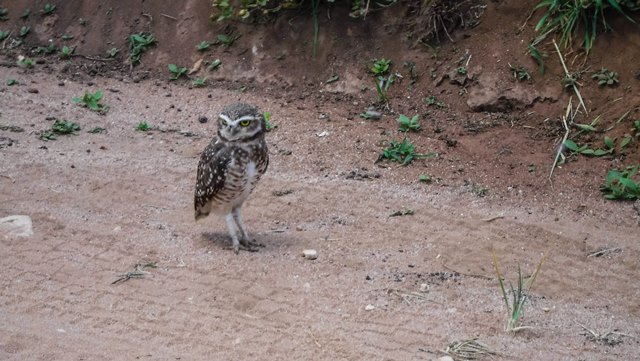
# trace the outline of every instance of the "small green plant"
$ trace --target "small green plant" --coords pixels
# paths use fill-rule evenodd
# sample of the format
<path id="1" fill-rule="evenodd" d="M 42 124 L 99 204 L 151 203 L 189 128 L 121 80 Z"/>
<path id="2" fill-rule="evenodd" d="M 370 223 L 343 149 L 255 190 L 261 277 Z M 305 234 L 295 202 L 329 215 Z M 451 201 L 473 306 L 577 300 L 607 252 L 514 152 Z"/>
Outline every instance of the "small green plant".
<path id="1" fill-rule="evenodd" d="M 51 129 L 40 133 L 39 138 L 44 141 L 56 140 L 58 135 L 69 135 L 74 134 L 81 129 L 79 125 L 73 122 L 68 121 L 63 119 L 57 119 L 52 126 Z"/>
<path id="2" fill-rule="evenodd" d="M 82 98 L 76 97 L 72 99 L 75 103 L 80 104 L 88 108 L 93 111 L 103 114 L 108 111 L 108 107 L 99 102 L 103 99 L 103 92 L 99 90 L 96 90 L 95 93 L 86 92 Z"/>
<path id="3" fill-rule="evenodd" d="M 422 159 L 436 156 L 438 154 L 433 152 L 425 154 L 420 154 L 415 152 L 415 146 L 409 139 L 405 137 L 402 142 L 395 141 L 391 141 L 387 148 L 383 149 L 380 159 L 387 159 L 391 161 L 400 163 L 402 165 L 407 165 L 411 163 L 414 159 Z"/>
<path id="4" fill-rule="evenodd" d="M 544 75 L 545 71 L 545 67 L 544 63 L 545 59 L 548 56 L 546 52 L 543 52 L 538 49 L 536 40 L 532 42 L 528 44 L 528 52 L 537 64 L 541 75 Z M 540 41 L 542 40 L 541 38 Z"/>
<path id="5" fill-rule="evenodd" d="M 134 65 L 138 64 L 143 53 L 147 51 L 150 46 L 156 44 L 156 40 L 152 34 L 137 33 L 139 34 L 132 34 L 130 37 L 130 58 L 133 66 Z"/>
<path id="6" fill-rule="evenodd" d="M 204 51 L 208 49 L 212 45 L 211 42 L 207 41 L 201 41 L 200 43 L 196 45 L 196 49 L 199 51 Z"/>
<path id="7" fill-rule="evenodd" d="M 9 37 L 10 33 L 9 31 L 1 31 L 0 29 L 0 41 L 3 41 Z"/>
<path id="8" fill-rule="evenodd" d="M 197 78 L 199 79 L 195 79 L 192 83 L 193 86 L 198 88 L 205 87 L 206 85 L 207 78 Z"/>
<path id="9" fill-rule="evenodd" d="M 390 214 L 389 213 L 389 217 L 396 217 L 410 215 L 414 215 L 415 212 L 411 209 L 407 208 L 403 208 L 403 209 L 395 211 Z"/>
<path id="10" fill-rule="evenodd" d="M 240 35 L 230 35 L 220 34 L 218 35 L 217 36 L 217 42 L 221 44 L 228 48 L 232 46 L 236 40 L 240 38 L 242 36 Z"/>
<path id="11" fill-rule="evenodd" d="M 17 85 L 20 83 L 15 79 L 13 79 L 11 78 L 6 81 L 6 85 L 9 86 Z"/>
<path id="12" fill-rule="evenodd" d="M 19 37 L 25 38 L 29 33 L 30 31 L 30 27 L 26 26 L 22 26 L 19 31 Z"/>
<path id="13" fill-rule="evenodd" d="M 66 135 L 75 133 L 81 129 L 79 125 L 73 122 L 68 121 L 63 119 L 57 119 L 52 126 L 52 130 L 57 134 L 61 134 Z"/>
<path id="14" fill-rule="evenodd" d="M 618 74 L 617 72 L 610 71 L 606 68 L 602 68 L 596 72 L 595 71 L 591 78 L 596 80 L 599 86 L 614 86 L 619 83 Z"/>
<path id="15" fill-rule="evenodd" d="M 43 54 L 50 54 L 54 53 L 57 49 L 57 47 L 54 43 L 50 43 L 45 47 L 37 47 L 35 51 L 36 53 Z"/>
<path id="16" fill-rule="evenodd" d="M 632 132 L 634 133 L 633 136 L 634 137 L 638 139 L 640 139 L 640 120 L 634 120 L 633 123 Z"/>
<path id="17" fill-rule="evenodd" d="M 428 106 L 436 106 L 436 107 L 441 109 L 446 108 L 446 104 L 442 101 L 438 99 L 437 99 L 435 95 L 428 96 L 430 97 L 425 98 L 425 102 L 427 105 Z"/>
<path id="18" fill-rule="evenodd" d="M 386 75 L 389 71 L 391 63 L 391 61 L 383 58 L 378 60 L 374 59 L 372 68 L 369 70 L 376 76 L 382 76 Z"/>
<path id="19" fill-rule="evenodd" d="M 433 177 L 431 175 L 425 174 L 420 174 L 418 177 L 418 181 L 422 183 L 430 183 L 433 181 Z"/>
<path id="20" fill-rule="evenodd" d="M 72 35 L 68 35 L 66 34 L 61 36 L 61 39 L 65 41 L 71 40 L 75 37 Z"/>
<path id="21" fill-rule="evenodd" d="M 188 69 L 185 67 L 180 67 L 174 64 L 168 64 L 168 68 L 171 74 L 169 80 L 174 81 L 176 80 L 187 73 Z"/>
<path id="22" fill-rule="evenodd" d="M 3 7 L 0 7 L 0 21 L 7 21 L 9 19 L 8 16 L 8 9 Z"/>
<path id="23" fill-rule="evenodd" d="M 263 114 L 263 116 L 265 120 L 266 127 L 266 131 L 268 132 L 277 128 L 277 125 L 273 124 L 271 121 L 271 116 L 270 112 L 265 111 Z"/>
<path id="24" fill-rule="evenodd" d="M 210 71 L 216 70 L 222 65 L 222 61 L 220 59 L 216 59 L 210 63 L 207 67 L 207 70 Z"/>
<path id="25" fill-rule="evenodd" d="M 20 17 L 22 19 L 27 19 L 31 14 L 31 10 L 27 8 L 28 9 L 25 9 L 23 13 Z"/>
<path id="26" fill-rule="evenodd" d="M 416 115 L 411 118 L 409 118 L 403 114 L 400 114 L 398 119 L 399 127 L 399 131 L 403 132 L 416 131 L 420 130 L 421 128 L 419 122 L 419 115 Z"/>
<path id="27" fill-rule="evenodd" d="M 117 56 L 120 51 L 120 49 L 116 47 L 114 47 L 112 48 L 107 50 L 106 53 L 109 58 L 114 58 Z"/>
<path id="28" fill-rule="evenodd" d="M 147 122 L 143 121 L 141 122 L 140 122 L 136 125 L 135 130 L 145 132 L 147 132 L 152 129 L 150 125 Z"/>
<path id="29" fill-rule="evenodd" d="M 88 133 L 96 134 L 100 134 L 101 133 L 106 132 L 106 129 L 101 127 L 96 127 L 88 131 Z"/>
<path id="30" fill-rule="evenodd" d="M 35 64 L 34 60 L 30 58 L 22 57 L 20 57 L 17 63 L 21 67 L 29 69 L 29 68 L 33 68 L 33 67 Z"/>
<path id="31" fill-rule="evenodd" d="M 615 141 L 611 138 L 605 135 L 604 142 L 604 148 L 593 149 L 586 145 L 578 146 L 572 139 L 568 139 L 564 142 L 564 146 L 569 150 L 576 153 L 588 156 L 599 157 L 606 155 L 611 154 L 615 151 Z"/>
<path id="32" fill-rule="evenodd" d="M 509 64 L 510 69 L 514 77 L 515 78 L 519 81 L 526 81 L 531 79 L 531 76 L 528 69 L 524 67 L 516 65 L 516 66 Z"/>
<path id="33" fill-rule="evenodd" d="M 75 50 L 75 46 L 74 48 L 64 45 L 61 50 L 59 55 L 60 59 L 66 59 L 70 58 L 73 54 Z"/>
<path id="34" fill-rule="evenodd" d="M 546 259 L 545 255 L 538 264 L 533 274 L 526 281 L 519 265 L 518 266 L 518 273 L 517 288 L 514 289 L 513 285 L 510 282 L 509 286 L 511 295 L 511 304 L 509 301 L 509 297 L 507 293 L 502 275 L 500 271 L 495 251 L 492 253 L 494 266 L 500 287 L 501 294 L 506 306 L 508 315 L 505 330 L 508 332 L 517 332 L 531 327 L 521 325 L 522 320 L 521 320 L 524 315 L 526 301 L 528 300 L 530 291 L 541 268 Z"/>
<path id="35" fill-rule="evenodd" d="M 461 75 L 467 75 L 468 71 L 466 67 L 465 66 L 461 66 L 461 67 L 456 68 L 456 72 Z"/>
<path id="36" fill-rule="evenodd" d="M 635 179 L 637 174 L 640 169 L 640 165 L 636 165 L 628 167 L 621 171 L 616 169 L 609 170 L 605 179 L 605 184 L 601 186 L 601 191 L 605 193 L 605 198 L 612 200 L 634 200 L 640 198 L 640 180 L 636 181 Z"/>
<path id="37" fill-rule="evenodd" d="M 43 8 L 42 10 L 42 14 L 45 16 L 53 14 L 56 9 L 56 5 L 50 3 L 46 3 Z"/>

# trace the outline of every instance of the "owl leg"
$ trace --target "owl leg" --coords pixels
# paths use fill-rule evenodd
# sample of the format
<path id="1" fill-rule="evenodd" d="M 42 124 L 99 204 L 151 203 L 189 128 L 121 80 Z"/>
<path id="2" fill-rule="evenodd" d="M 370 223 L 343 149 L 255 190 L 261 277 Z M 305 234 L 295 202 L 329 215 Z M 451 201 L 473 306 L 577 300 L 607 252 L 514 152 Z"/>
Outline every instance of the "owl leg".
<path id="1" fill-rule="evenodd" d="M 242 218 L 241 212 L 241 208 L 239 207 L 232 210 L 233 219 L 236 225 L 240 232 L 240 238 L 239 242 L 245 247 L 249 250 L 254 251 L 258 251 L 253 247 L 264 247 L 264 245 L 256 242 L 250 239 L 246 231 L 246 227 L 244 225 Z"/>
<path id="2" fill-rule="evenodd" d="M 227 224 L 232 241 L 232 246 L 235 254 L 238 254 L 239 252 L 240 245 L 238 237 L 238 230 L 232 213 L 228 213 L 230 214 L 227 214 L 226 219 Z"/>

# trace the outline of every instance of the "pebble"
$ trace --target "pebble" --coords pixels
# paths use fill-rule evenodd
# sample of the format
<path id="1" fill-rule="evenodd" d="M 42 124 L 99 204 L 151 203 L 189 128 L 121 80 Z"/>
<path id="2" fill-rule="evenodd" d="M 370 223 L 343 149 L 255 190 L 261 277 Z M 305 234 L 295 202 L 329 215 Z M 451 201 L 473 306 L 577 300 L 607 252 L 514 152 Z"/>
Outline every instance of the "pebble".
<path id="1" fill-rule="evenodd" d="M 39 93 L 39 90 L 35 88 L 30 88 L 26 90 L 30 93 L 36 94 Z"/>
<path id="2" fill-rule="evenodd" d="M 318 253 L 316 250 L 312 249 L 306 249 L 308 250 L 303 250 L 302 255 L 303 253 L 303 257 L 310 260 L 314 260 L 318 258 Z"/>
<path id="3" fill-rule="evenodd" d="M 439 358 L 433 359 L 431 360 L 433 361 L 454 361 L 454 359 L 452 357 L 448 356 L 444 356 Z"/>
<path id="4" fill-rule="evenodd" d="M 365 310 L 367 311 L 371 311 L 375 309 L 377 307 L 373 306 L 375 305 L 369 304 L 365 306 Z"/>
<path id="5" fill-rule="evenodd" d="M 208 119 L 206 116 L 200 116 L 198 119 L 199 122 L 205 124 L 203 123 L 207 123 Z"/>
<path id="6" fill-rule="evenodd" d="M 25 237 L 29 237 L 34 234 L 33 229 L 31 217 L 24 215 L 12 215 L 0 219 L 0 234 L 4 234 L 7 236 Z"/>

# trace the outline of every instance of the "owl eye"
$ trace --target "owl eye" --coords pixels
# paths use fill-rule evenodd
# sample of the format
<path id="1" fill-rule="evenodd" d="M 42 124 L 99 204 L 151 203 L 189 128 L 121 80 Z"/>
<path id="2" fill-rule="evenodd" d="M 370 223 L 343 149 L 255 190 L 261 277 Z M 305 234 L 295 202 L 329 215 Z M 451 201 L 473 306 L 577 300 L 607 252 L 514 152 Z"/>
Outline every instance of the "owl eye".
<path id="1" fill-rule="evenodd" d="M 250 124 L 250 120 L 242 120 L 244 121 L 240 121 L 240 125 L 243 127 L 246 127 Z"/>

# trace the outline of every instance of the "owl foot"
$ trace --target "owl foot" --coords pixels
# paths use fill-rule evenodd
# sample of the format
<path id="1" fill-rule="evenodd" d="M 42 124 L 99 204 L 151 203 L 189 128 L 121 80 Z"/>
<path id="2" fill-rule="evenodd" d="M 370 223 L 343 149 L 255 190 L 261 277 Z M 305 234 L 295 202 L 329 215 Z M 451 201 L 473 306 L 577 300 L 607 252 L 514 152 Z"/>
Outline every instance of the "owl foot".
<path id="1" fill-rule="evenodd" d="M 255 239 L 253 240 L 240 240 L 240 244 L 245 247 L 249 248 L 253 248 L 260 247 L 264 248 L 265 246 L 264 244 L 256 242 Z"/>
<path id="2" fill-rule="evenodd" d="M 253 246 L 248 246 L 240 244 L 236 245 L 238 246 L 224 247 L 225 250 L 233 250 L 236 255 L 239 254 L 240 250 L 250 252 L 257 252 L 260 250 L 259 249 Z"/>

